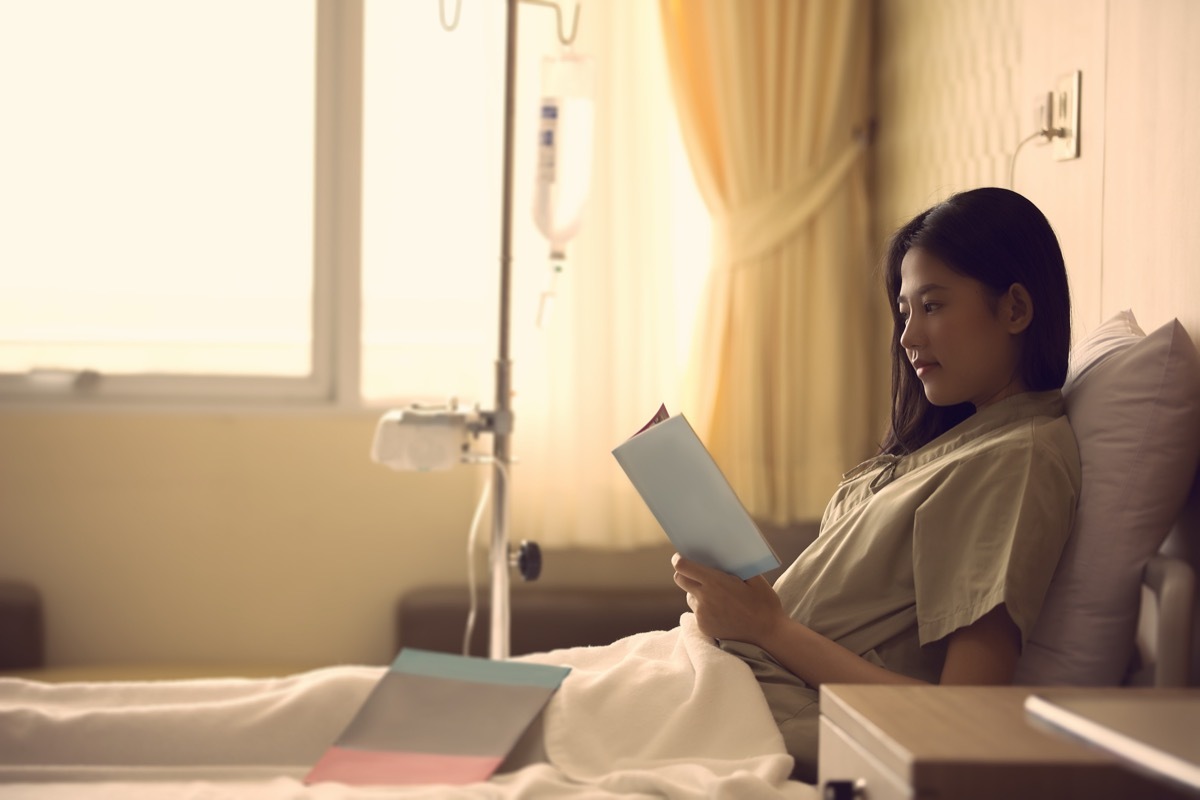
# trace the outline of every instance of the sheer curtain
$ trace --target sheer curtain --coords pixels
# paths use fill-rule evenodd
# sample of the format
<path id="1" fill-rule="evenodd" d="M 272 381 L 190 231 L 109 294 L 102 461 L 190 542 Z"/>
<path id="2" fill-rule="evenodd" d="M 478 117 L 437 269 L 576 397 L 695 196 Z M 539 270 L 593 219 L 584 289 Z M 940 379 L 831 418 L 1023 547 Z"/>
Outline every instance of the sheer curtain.
<path id="1" fill-rule="evenodd" d="M 883 389 L 875 365 L 886 340 L 878 328 L 885 316 L 870 261 L 864 132 L 868 124 L 869 4 L 866 0 L 827 2 L 819 0 L 661 0 L 662 24 L 675 102 L 692 168 L 714 221 L 714 256 L 702 306 L 704 318 L 691 374 L 696 419 L 715 457 L 753 515 L 777 524 L 819 517 L 841 473 L 875 450 L 883 427 L 871 398 Z"/>
<path id="2" fill-rule="evenodd" d="M 679 400 L 694 317 L 710 255 L 710 218 L 687 165 L 671 101 L 657 6 L 640 0 L 607 0 L 583 4 L 575 50 L 595 58 L 596 137 L 592 187 L 581 232 L 568 246 L 568 265 L 555 282 L 552 314 L 537 327 L 539 298 L 549 281 L 545 244 L 531 224 L 537 96 L 519 97 L 514 197 L 513 375 L 515 424 L 511 538 L 530 538 L 545 546 L 620 548 L 665 543 L 664 536 L 612 457 L 610 450 L 634 432 L 665 402 L 672 412 L 682 411 Z M 553 15 L 535 7 L 521 8 L 521 70 L 539 70 L 540 53 L 557 50 Z"/>

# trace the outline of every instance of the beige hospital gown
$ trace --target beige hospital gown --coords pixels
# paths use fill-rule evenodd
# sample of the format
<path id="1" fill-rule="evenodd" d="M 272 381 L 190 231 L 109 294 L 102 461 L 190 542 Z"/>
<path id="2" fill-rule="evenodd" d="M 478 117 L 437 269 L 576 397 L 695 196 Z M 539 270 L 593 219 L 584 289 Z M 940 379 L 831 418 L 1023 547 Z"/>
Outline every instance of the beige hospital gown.
<path id="1" fill-rule="evenodd" d="M 779 578 L 774 587 L 790 616 L 874 663 L 918 679 L 937 683 L 944 662 L 946 636 L 1003 603 L 1025 639 L 1029 636 L 1071 526 L 1081 481 L 1076 441 L 1064 414 L 1060 391 L 1018 394 L 985 408 L 919 450 L 903 457 L 880 456 L 847 473 L 825 511 L 819 536 Z M 753 668 L 797 766 L 796 776 L 815 781 L 818 693 L 760 649 L 740 642 L 724 641 L 722 647 L 739 655 Z"/>

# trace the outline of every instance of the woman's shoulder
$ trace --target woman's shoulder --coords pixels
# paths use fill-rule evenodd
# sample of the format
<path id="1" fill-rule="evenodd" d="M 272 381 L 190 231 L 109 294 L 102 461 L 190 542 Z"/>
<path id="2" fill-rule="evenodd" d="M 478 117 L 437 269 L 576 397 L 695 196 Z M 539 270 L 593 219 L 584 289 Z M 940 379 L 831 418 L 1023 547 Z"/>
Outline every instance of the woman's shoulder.
<path id="1" fill-rule="evenodd" d="M 1017 395 L 979 412 L 945 437 L 946 451 L 961 450 L 964 456 L 990 451 L 1025 450 L 1048 450 L 1062 453 L 1066 458 L 1077 457 L 1077 443 L 1066 414 L 1061 392 L 1053 391 Z"/>
<path id="2" fill-rule="evenodd" d="M 1015 482 L 1030 489 L 1034 487 L 1047 492 L 1077 497 L 1082 483 L 1082 472 L 1077 443 L 1067 418 L 1038 416 L 1011 423 L 975 440 L 946 459 L 940 472 L 946 476 L 956 474 L 956 484 L 973 478 L 979 485 L 1010 486 Z"/>
<path id="3" fill-rule="evenodd" d="M 1067 416 L 1063 414 L 1056 416 L 1034 416 L 1013 422 L 996 430 L 992 436 L 985 437 L 980 443 L 983 448 L 1024 450 L 1039 454 L 1056 456 L 1065 463 L 1079 465 L 1078 446 L 1076 438 Z"/>
<path id="4" fill-rule="evenodd" d="M 1028 461 L 1033 469 L 1042 464 L 1058 465 L 1077 474 L 1080 470 L 1078 448 L 1074 433 L 1066 416 L 1036 416 L 1018 420 L 996 428 L 964 444 L 955 454 L 961 460 L 988 458 L 1009 461 Z"/>
<path id="5" fill-rule="evenodd" d="M 926 485 L 931 492 L 940 485 L 1003 485 L 1015 480 L 1077 493 L 1081 484 L 1081 466 L 1075 436 L 1065 415 L 1049 413 L 1014 417 L 943 442 L 940 447 L 928 448 L 904 459 L 896 472 Z"/>

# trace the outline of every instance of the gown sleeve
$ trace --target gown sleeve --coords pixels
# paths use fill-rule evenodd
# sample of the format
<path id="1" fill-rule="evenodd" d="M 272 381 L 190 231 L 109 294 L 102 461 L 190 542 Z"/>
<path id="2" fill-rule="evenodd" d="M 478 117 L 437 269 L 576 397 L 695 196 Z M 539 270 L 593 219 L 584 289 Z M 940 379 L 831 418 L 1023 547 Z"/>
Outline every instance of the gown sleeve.
<path id="1" fill-rule="evenodd" d="M 1079 490 L 1066 459 L 1056 449 L 1034 436 L 1023 436 L 999 441 L 997 445 L 959 463 L 917 509 L 912 542 L 918 630 L 921 645 L 936 642 L 1002 604 L 1020 630 L 1022 646 L 1030 635 L 1072 525 Z"/>

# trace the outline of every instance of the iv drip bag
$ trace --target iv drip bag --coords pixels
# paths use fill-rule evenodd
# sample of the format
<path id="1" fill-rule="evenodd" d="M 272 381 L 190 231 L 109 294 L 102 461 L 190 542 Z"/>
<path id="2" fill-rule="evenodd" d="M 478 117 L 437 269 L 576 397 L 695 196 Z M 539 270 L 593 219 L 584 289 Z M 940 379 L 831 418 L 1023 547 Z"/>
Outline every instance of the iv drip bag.
<path id="1" fill-rule="evenodd" d="M 538 136 L 538 151 L 533 209 L 534 220 L 540 232 L 549 241 L 552 257 L 562 258 L 566 243 L 579 232 L 591 180 L 593 144 L 592 60 L 567 50 L 555 56 L 544 57 L 542 65 L 542 95 Z"/>

